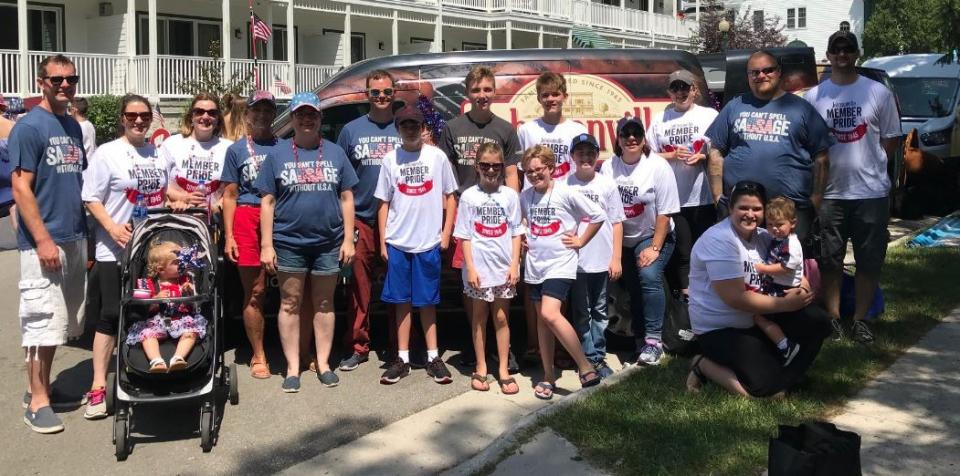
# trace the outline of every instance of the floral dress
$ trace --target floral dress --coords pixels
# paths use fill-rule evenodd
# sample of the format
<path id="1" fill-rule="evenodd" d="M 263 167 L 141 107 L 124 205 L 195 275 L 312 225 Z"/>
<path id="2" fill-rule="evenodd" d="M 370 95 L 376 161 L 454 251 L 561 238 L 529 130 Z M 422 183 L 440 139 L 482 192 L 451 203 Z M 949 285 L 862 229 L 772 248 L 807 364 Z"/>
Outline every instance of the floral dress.
<path id="1" fill-rule="evenodd" d="M 207 321 L 201 314 L 197 313 L 191 304 L 184 303 L 151 305 L 150 313 L 155 315 L 146 320 L 136 322 L 131 326 L 126 339 L 127 345 L 134 345 L 150 338 L 162 340 L 168 337 L 176 339 L 185 333 L 192 332 L 200 339 L 206 335 Z M 183 275 L 177 283 L 169 283 L 156 281 L 152 279 L 138 279 L 136 288 L 149 290 L 152 298 L 162 291 L 168 291 L 170 298 L 183 297 L 183 286 L 190 283 L 189 278 Z"/>

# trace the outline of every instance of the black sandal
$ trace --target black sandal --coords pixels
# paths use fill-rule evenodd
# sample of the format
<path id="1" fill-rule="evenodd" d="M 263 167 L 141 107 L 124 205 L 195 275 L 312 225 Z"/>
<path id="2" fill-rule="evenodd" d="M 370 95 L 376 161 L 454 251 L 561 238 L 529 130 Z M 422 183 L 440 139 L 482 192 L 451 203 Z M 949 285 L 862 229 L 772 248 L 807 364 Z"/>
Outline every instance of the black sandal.
<path id="1" fill-rule="evenodd" d="M 591 370 L 581 374 L 579 374 L 579 378 L 582 388 L 586 388 L 598 385 L 602 379 L 599 373 L 595 370 Z M 592 378 L 586 378 L 592 375 Z"/>
<path id="2" fill-rule="evenodd" d="M 692 359 L 690 367 L 690 374 L 688 374 L 686 385 L 688 391 L 695 393 L 699 392 L 702 386 L 707 383 L 707 380 L 699 366 L 701 360 L 704 358 L 703 355 L 697 355 Z M 695 382 L 691 382 L 691 374 L 696 380 Z"/>

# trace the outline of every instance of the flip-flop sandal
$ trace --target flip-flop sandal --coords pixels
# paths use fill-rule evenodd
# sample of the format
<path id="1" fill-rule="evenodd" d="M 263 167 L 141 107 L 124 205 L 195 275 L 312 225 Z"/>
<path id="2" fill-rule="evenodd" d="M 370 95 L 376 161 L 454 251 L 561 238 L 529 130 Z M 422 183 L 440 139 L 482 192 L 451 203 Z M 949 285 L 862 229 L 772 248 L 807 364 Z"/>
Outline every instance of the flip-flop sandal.
<path id="1" fill-rule="evenodd" d="M 707 383 L 707 380 L 699 366 L 700 362 L 703 358 L 703 355 L 698 355 L 692 359 L 690 367 L 690 373 L 687 378 L 686 387 L 689 392 L 696 393 L 700 391 L 703 385 Z M 691 377 L 696 381 L 691 382 Z"/>
<path id="2" fill-rule="evenodd" d="M 487 392 L 490 388 L 487 382 L 486 376 L 483 376 L 477 373 L 473 373 L 471 376 L 471 388 L 476 391 Z"/>
<path id="3" fill-rule="evenodd" d="M 250 361 L 250 372 L 252 378 L 261 379 L 267 379 L 271 377 L 269 365 L 266 361 Z"/>
<path id="4" fill-rule="evenodd" d="M 499 383 L 502 393 L 506 395 L 513 395 L 519 393 L 519 386 L 514 378 L 510 377 L 510 378 L 499 379 Z M 508 391 L 507 387 L 513 384 L 513 391 Z"/>
<path id="5" fill-rule="evenodd" d="M 187 366 L 187 362 L 184 358 L 180 356 L 175 355 L 171 358 L 168 371 L 173 372 L 184 370 Z"/>
<path id="6" fill-rule="evenodd" d="M 594 370 L 592 370 L 578 375 L 582 388 L 586 388 L 598 385 L 602 379 L 598 372 Z M 593 378 L 586 378 L 591 375 L 593 375 Z"/>
<path id="7" fill-rule="evenodd" d="M 553 398 L 554 385 L 548 382 L 538 382 L 535 387 L 535 396 L 540 399 L 545 400 L 549 400 Z"/>
<path id="8" fill-rule="evenodd" d="M 168 373 L 168 367 L 165 361 L 161 358 L 156 358 L 152 360 L 151 359 L 150 363 L 149 373 Z"/>

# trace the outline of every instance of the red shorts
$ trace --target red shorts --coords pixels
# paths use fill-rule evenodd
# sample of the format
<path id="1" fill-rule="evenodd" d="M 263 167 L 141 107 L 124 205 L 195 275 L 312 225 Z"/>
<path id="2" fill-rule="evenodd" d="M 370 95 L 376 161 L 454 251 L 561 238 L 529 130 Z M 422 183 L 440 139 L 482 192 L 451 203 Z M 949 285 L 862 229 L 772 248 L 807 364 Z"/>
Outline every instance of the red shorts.
<path id="1" fill-rule="evenodd" d="M 233 232 L 234 238 L 237 244 L 239 257 L 237 265 L 241 267 L 260 267 L 260 207 L 245 205 L 238 205 L 234 215 Z"/>

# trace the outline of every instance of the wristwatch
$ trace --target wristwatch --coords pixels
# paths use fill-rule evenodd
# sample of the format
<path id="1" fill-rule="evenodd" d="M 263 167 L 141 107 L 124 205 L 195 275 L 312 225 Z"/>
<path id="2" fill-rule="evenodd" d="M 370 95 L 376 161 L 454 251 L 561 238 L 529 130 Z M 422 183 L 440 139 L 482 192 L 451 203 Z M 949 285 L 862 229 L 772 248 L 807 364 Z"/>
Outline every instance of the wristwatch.
<path id="1" fill-rule="evenodd" d="M 661 250 L 661 246 L 653 245 L 651 246 L 654 251 L 660 252 Z"/>

